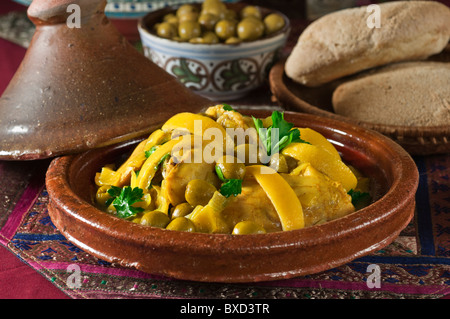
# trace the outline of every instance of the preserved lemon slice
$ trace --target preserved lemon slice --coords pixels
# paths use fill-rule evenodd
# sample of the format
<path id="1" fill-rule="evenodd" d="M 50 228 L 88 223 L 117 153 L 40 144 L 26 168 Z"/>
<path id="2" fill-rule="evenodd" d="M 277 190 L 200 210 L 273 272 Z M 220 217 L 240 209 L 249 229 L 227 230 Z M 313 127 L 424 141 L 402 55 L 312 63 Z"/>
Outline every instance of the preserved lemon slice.
<path id="1" fill-rule="evenodd" d="M 120 179 L 117 186 L 121 186 L 121 187 L 130 182 L 131 172 L 138 170 L 142 166 L 146 159 L 146 151 L 148 151 L 153 147 L 162 143 L 168 139 L 171 136 L 159 129 L 151 134 L 147 139 L 139 143 L 128 159 L 120 166 L 116 173 L 120 175 Z"/>
<path id="2" fill-rule="evenodd" d="M 208 132 L 209 129 L 213 129 L 217 130 L 216 133 L 220 135 L 223 139 L 223 146 L 225 151 L 227 143 L 231 143 L 229 147 L 234 146 L 233 140 L 228 136 L 224 127 L 212 119 L 206 116 L 199 114 L 185 112 L 177 114 L 172 117 L 161 127 L 164 132 L 178 131 L 204 137 L 214 133 L 212 130 Z"/>
<path id="3" fill-rule="evenodd" d="M 119 184 L 120 179 L 120 175 L 110 167 L 106 166 L 102 168 L 101 172 L 96 174 L 95 181 L 97 186 L 110 185 L 114 186 L 118 186 Z"/>
<path id="4" fill-rule="evenodd" d="M 138 187 L 144 190 L 148 189 L 151 183 L 151 181 L 158 168 L 158 165 L 164 156 L 171 153 L 173 147 L 180 143 L 181 139 L 173 139 L 157 147 L 155 151 L 148 157 L 142 166 L 138 176 L 135 181 L 136 185 L 130 185 L 133 187 Z"/>
<path id="5" fill-rule="evenodd" d="M 220 130 L 225 135 L 225 130 L 222 126 L 212 119 L 204 115 L 186 112 L 182 112 L 175 115 L 165 122 L 161 129 L 165 132 L 173 131 L 179 129 L 183 129 L 192 134 L 202 135 L 207 129 L 212 128 L 216 128 Z M 201 130 L 196 132 L 195 121 L 200 121 L 202 125 Z"/>
<path id="6" fill-rule="evenodd" d="M 357 184 L 357 179 L 350 168 L 343 163 L 342 160 L 336 158 L 329 152 L 324 150 L 320 147 L 304 143 L 293 143 L 282 149 L 282 154 L 288 156 L 292 157 L 302 163 L 309 163 L 319 171 L 328 176 L 332 180 L 340 182 L 347 192 L 351 189 L 355 188 Z"/>
<path id="7" fill-rule="evenodd" d="M 229 227 L 223 219 L 220 213 L 221 213 L 228 203 L 229 199 L 220 194 L 217 190 L 206 206 L 197 205 L 193 212 L 185 217 L 188 218 L 193 222 L 197 231 L 207 233 L 229 233 L 230 231 Z"/>
<path id="8" fill-rule="evenodd" d="M 294 191 L 288 183 L 276 171 L 269 167 L 261 165 L 246 166 L 246 174 L 252 175 L 263 189 L 274 206 L 279 217 L 283 231 L 299 229 L 304 227 L 304 219 L 302 206 Z"/>
<path id="9" fill-rule="evenodd" d="M 313 145 L 318 146 L 329 152 L 335 158 L 340 160 L 340 155 L 333 145 L 321 134 L 309 128 L 298 128 L 300 132 L 300 138 L 308 142 Z"/>

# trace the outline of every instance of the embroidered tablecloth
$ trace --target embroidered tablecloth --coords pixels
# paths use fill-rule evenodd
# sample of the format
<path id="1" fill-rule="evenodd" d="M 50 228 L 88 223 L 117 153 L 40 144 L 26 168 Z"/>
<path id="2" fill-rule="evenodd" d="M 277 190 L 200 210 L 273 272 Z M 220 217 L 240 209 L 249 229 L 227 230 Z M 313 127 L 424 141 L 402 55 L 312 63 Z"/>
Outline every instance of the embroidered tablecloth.
<path id="1" fill-rule="evenodd" d="M 450 155 L 441 155 L 415 158 L 420 174 L 420 185 L 416 196 L 417 207 L 414 219 L 395 241 L 385 248 L 371 255 L 357 259 L 345 265 L 316 274 L 291 279 L 253 284 L 214 284 L 190 282 L 157 276 L 118 266 L 92 256 L 70 243 L 53 225 L 47 210 L 48 196 L 44 184 L 44 174 L 48 164 L 46 160 L 33 163 L 0 162 L 0 194 L 1 198 L 0 229 L 0 241 L 3 245 L 72 298 L 259 298 L 440 298 L 448 296 L 450 292 Z M 73 288 L 70 265 L 78 265 L 81 275 L 81 288 Z M 380 272 L 380 288 L 367 281 L 372 273 L 368 265 L 378 265 Z"/>
<path id="2" fill-rule="evenodd" d="M 316 274 L 285 280 L 247 284 L 198 283 L 152 275 L 110 263 L 92 256 L 72 244 L 55 228 L 48 214 L 47 206 L 49 199 L 45 186 L 45 172 L 51 160 L 43 160 L 28 162 L 0 161 L 0 244 L 71 298 L 221 298 L 262 299 L 365 298 L 448 298 L 450 294 L 450 154 L 414 158 L 420 173 L 419 188 L 416 195 L 416 211 L 414 219 L 393 243 L 381 250 L 338 267 Z M 80 271 L 79 285 L 73 285 L 73 266 Z M 380 272 L 379 283 L 372 281 L 374 264 Z M 266 101 L 270 104 L 269 88 L 264 88 Z M 257 99 L 249 97 L 241 103 L 253 103 Z M 301 28 L 303 24 L 299 22 L 296 27 Z M 295 42 L 293 37 L 288 47 Z"/>

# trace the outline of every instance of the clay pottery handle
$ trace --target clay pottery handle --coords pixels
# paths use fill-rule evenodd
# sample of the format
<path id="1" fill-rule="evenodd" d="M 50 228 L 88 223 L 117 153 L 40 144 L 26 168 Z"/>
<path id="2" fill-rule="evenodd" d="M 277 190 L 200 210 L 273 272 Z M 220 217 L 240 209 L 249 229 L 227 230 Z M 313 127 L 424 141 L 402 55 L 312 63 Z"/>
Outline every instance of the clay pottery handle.
<path id="1" fill-rule="evenodd" d="M 29 18 L 36 26 L 43 25 L 52 25 L 65 23 L 69 17 L 73 12 L 73 10 L 68 10 L 69 5 L 75 5 L 79 6 L 82 24 L 97 14 L 103 14 L 106 4 L 106 0 L 80 0 L 76 1 L 72 0 L 34 0 L 30 5 L 27 12 Z"/>

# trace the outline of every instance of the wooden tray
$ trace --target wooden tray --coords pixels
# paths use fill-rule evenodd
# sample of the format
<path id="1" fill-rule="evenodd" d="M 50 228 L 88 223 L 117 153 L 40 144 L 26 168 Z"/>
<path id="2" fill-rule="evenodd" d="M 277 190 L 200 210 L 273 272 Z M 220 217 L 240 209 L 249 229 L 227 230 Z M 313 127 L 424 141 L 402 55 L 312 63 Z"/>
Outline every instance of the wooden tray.
<path id="1" fill-rule="evenodd" d="M 376 124 L 357 120 L 342 116 L 333 112 L 331 99 L 334 89 L 346 79 L 337 80 L 316 88 L 310 88 L 299 84 L 293 81 L 286 76 L 284 71 L 285 59 L 277 63 L 271 70 L 269 77 L 270 85 L 273 96 L 280 106 L 287 110 L 296 111 L 318 115 L 343 121 L 361 126 L 365 128 L 375 130 L 389 137 L 402 146 L 408 152 L 412 155 L 426 155 L 448 153 L 450 152 L 450 125 L 446 125 L 430 127 L 413 127 Z M 442 53 L 429 59 L 431 61 L 450 62 L 450 44 Z"/>

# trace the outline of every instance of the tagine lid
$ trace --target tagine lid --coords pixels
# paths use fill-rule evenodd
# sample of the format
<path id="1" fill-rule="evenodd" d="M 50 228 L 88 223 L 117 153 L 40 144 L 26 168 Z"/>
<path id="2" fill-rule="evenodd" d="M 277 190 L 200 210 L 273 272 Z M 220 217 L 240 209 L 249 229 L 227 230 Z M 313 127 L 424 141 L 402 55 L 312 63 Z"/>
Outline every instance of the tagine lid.
<path id="1" fill-rule="evenodd" d="M 0 160 L 32 160 L 79 152 L 132 139 L 150 132 L 174 114 L 184 111 L 198 112 L 210 105 L 211 101 L 197 95 L 140 53 L 117 31 L 104 14 L 106 0 L 79 0 L 76 6 L 69 7 L 74 1 L 58 0 L 52 1 L 34 0 L 28 9 L 28 16 L 36 26 L 36 30 L 22 63 L 0 99 Z M 79 20 L 74 16 L 79 8 Z"/>

